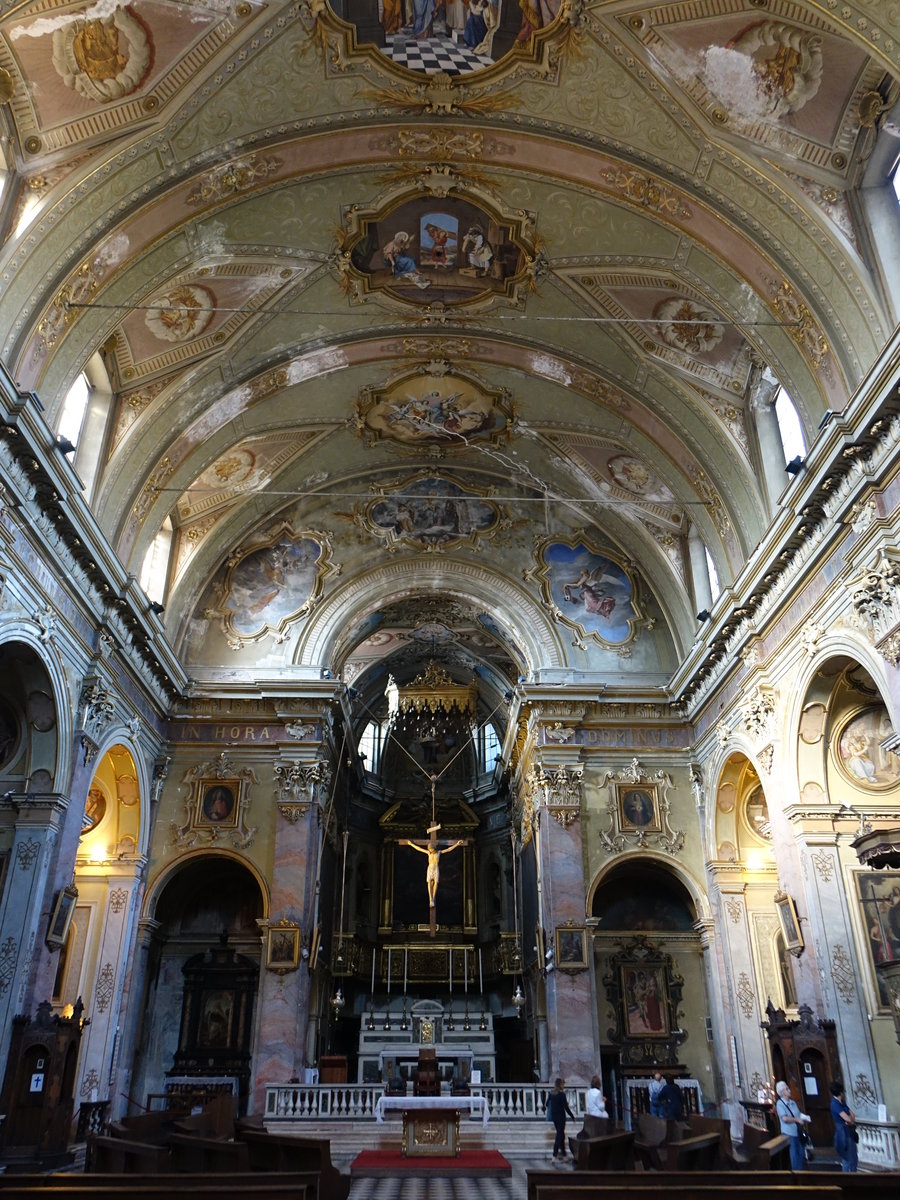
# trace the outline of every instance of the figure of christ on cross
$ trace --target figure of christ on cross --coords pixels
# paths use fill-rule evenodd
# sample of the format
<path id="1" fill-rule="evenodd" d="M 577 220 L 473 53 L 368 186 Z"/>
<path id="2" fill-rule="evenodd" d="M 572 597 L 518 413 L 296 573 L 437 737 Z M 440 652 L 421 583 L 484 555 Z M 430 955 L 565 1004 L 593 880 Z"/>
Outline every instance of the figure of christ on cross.
<path id="1" fill-rule="evenodd" d="M 440 824 L 432 824 L 427 831 L 429 835 L 428 841 L 424 843 L 407 839 L 400 840 L 399 844 L 408 846 L 427 856 L 426 886 L 428 894 L 431 935 L 435 935 L 436 927 L 435 910 L 436 896 L 439 879 L 439 860 L 441 855 L 449 852 L 465 844 L 464 839 L 459 839 L 439 850 L 436 835 L 440 828 Z"/>

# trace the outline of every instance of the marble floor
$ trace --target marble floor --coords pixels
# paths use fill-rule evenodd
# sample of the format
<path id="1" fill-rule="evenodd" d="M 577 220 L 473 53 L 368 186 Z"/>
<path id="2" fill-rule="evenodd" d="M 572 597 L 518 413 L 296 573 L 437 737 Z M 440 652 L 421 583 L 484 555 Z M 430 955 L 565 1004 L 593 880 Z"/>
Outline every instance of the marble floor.
<path id="1" fill-rule="evenodd" d="M 529 1157 L 507 1156 L 512 1170 L 511 1177 L 481 1179 L 470 1177 L 432 1177 L 414 1176 L 371 1179 L 355 1179 L 351 1184 L 349 1200 L 521 1200 L 527 1193 L 526 1170 L 553 1170 L 551 1155 Z M 560 1172 L 572 1170 L 569 1162 L 556 1168 Z"/>

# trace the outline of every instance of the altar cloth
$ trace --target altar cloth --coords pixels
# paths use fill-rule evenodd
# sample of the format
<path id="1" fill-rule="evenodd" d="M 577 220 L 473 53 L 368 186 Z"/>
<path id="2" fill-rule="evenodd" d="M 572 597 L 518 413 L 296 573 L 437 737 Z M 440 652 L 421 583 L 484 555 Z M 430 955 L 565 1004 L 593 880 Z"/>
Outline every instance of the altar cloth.
<path id="1" fill-rule="evenodd" d="M 385 1114 L 389 1112 L 414 1112 L 418 1110 L 442 1110 L 455 1111 L 461 1114 L 467 1113 L 469 1117 L 481 1116 L 483 1126 L 489 1122 L 490 1111 L 486 1098 L 482 1096 L 385 1096 L 379 1098 L 375 1106 L 375 1116 L 378 1123 L 383 1123 Z"/>

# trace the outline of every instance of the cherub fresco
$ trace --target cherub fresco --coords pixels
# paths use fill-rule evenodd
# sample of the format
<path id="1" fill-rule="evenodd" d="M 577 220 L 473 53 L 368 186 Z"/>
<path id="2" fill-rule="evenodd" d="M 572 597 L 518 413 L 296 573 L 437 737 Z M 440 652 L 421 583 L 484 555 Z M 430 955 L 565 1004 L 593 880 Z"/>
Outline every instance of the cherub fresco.
<path id="1" fill-rule="evenodd" d="M 594 552 L 583 544 L 572 545 L 550 541 L 540 554 L 545 566 L 544 576 L 552 599 L 561 616 L 604 641 L 615 643 L 629 640 L 639 614 L 635 605 L 631 580 L 622 567 L 611 558 Z"/>

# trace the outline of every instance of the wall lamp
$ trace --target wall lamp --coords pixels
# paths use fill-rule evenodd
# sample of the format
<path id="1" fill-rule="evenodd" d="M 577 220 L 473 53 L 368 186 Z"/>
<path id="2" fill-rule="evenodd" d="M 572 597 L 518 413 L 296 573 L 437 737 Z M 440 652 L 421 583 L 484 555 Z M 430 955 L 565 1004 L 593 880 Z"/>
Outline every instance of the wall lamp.
<path id="1" fill-rule="evenodd" d="M 709 620 L 711 615 L 708 609 L 703 609 L 696 614 L 697 620 L 703 622 Z"/>
<path id="2" fill-rule="evenodd" d="M 798 455 L 788 462 L 785 467 L 786 472 L 792 476 L 796 476 L 803 468 L 805 464 L 805 460 L 802 456 Z"/>
<path id="3" fill-rule="evenodd" d="M 76 452 L 76 446 L 68 438 L 61 436 L 57 436 L 55 440 L 55 444 L 57 448 L 63 455 L 67 455 Z"/>

